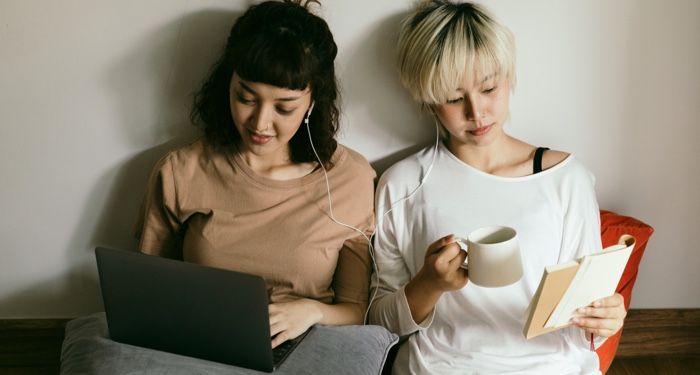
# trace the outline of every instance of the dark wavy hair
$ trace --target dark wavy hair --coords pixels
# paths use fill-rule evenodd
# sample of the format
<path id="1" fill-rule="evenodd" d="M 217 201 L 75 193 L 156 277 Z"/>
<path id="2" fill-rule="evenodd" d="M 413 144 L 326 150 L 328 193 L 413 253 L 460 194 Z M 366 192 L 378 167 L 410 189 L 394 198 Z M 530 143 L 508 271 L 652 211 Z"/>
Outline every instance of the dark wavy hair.
<path id="1" fill-rule="evenodd" d="M 229 35 L 223 54 L 215 64 L 202 87 L 195 95 L 193 108 L 190 115 L 192 122 L 202 128 L 206 141 L 218 149 L 234 150 L 241 138 L 233 123 L 229 100 L 231 79 L 236 72 L 243 80 L 267 84 L 294 90 L 302 90 L 309 87 L 314 105 L 309 121 L 312 141 L 323 164 L 330 167 L 330 160 L 337 147 L 337 142 L 334 138 L 338 128 L 339 109 L 337 103 L 339 95 L 335 73 L 334 62 L 337 52 L 337 47 L 327 24 L 323 19 L 309 12 L 308 5 L 319 1 L 285 0 L 284 2 L 268 1 L 250 7 L 234 24 Z M 301 127 L 289 141 L 291 162 L 298 163 L 316 161 L 307 132 Z"/>

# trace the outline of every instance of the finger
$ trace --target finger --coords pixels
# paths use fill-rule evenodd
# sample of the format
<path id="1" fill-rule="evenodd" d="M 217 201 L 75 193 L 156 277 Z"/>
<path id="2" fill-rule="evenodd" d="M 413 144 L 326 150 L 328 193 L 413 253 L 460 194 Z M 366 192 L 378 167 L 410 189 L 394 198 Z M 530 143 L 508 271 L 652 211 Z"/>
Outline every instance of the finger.
<path id="1" fill-rule="evenodd" d="M 455 238 L 453 234 L 450 234 L 446 236 L 441 238 L 434 242 L 430 245 L 429 246 L 426 252 L 426 257 L 438 251 L 443 247 L 448 244 L 455 241 Z"/>
<path id="2" fill-rule="evenodd" d="M 571 321 L 579 327 L 585 330 L 588 334 L 592 333 L 599 336 L 606 337 L 610 336 L 618 331 L 622 326 L 622 322 L 618 320 L 612 319 L 581 318 L 575 318 Z"/>
<path id="3" fill-rule="evenodd" d="M 460 253 L 464 253 L 455 242 L 446 244 L 438 253 L 437 252 L 438 256 L 437 261 L 446 264 L 451 264 L 452 260 L 460 256 Z"/>
<path id="4" fill-rule="evenodd" d="M 582 327 L 579 327 L 584 331 L 584 335 L 588 341 L 590 339 L 591 335 L 598 336 L 602 336 L 598 333 L 601 333 L 599 329 L 590 329 Z"/>
<path id="5" fill-rule="evenodd" d="M 608 319 L 622 319 L 626 316 L 626 312 L 624 308 L 618 307 L 606 308 L 584 307 L 576 310 L 577 314 L 582 317 L 588 317 Z"/>
<path id="6" fill-rule="evenodd" d="M 456 269 L 462 266 L 467 256 L 467 252 L 461 250 L 458 245 L 454 244 L 452 245 L 456 246 L 459 251 L 449 261 L 449 265 L 451 269 Z"/>
<path id="7" fill-rule="evenodd" d="M 282 312 L 276 309 L 277 310 L 271 310 L 269 314 L 270 325 L 278 322 L 282 320 L 283 319 L 283 315 Z"/>
<path id="8" fill-rule="evenodd" d="M 286 326 L 284 324 L 280 323 L 270 324 L 270 337 L 273 337 L 283 331 L 284 331 Z"/>
<path id="9" fill-rule="evenodd" d="M 592 335 L 602 337 L 609 337 L 615 334 L 618 331 L 606 329 L 584 329 L 586 337 L 590 337 L 590 335 Z"/>
<path id="10" fill-rule="evenodd" d="M 273 349 L 278 346 L 284 342 L 288 340 L 286 331 L 282 331 L 273 338 L 271 343 Z"/>
<path id="11" fill-rule="evenodd" d="M 624 298 L 620 293 L 616 293 L 611 296 L 607 297 L 594 301 L 591 305 L 594 307 L 615 307 L 620 305 L 624 306 Z"/>
<path id="12" fill-rule="evenodd" d="M 468 283 L 468 270 L 465 269 L 458 266 L 458 268 L 456 271 L 458 275 L 457 278 L 459 287 L 462 288 Z"/>
<path id="13" fill-rule="evenodd" d="M 580 317 L 572 319 L 572 323 L 582 328 L 587 329 L 611 329 L 613 325 L 612 320 L 607 319 L 603 319 Z"/>

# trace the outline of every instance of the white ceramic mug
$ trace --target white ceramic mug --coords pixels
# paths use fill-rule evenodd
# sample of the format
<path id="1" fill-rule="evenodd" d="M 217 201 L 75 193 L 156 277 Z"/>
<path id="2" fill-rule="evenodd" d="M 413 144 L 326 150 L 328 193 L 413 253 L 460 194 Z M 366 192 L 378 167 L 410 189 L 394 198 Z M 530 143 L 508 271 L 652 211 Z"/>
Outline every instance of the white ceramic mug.
<path id="1" fill-rule="evenodd" d="M 503 287 L 517 282 L 522 276 L 523 271 L 520 251 L 518 242 L 517 233 L 513 228 L 501 226 L 490 226 L 477 229 L 469 234 L 466 241 L 460 240 L 460 246 L 467 251 L 467 257 L 462 267 L 468 270 L 469 281 L 483 287 Z"/>

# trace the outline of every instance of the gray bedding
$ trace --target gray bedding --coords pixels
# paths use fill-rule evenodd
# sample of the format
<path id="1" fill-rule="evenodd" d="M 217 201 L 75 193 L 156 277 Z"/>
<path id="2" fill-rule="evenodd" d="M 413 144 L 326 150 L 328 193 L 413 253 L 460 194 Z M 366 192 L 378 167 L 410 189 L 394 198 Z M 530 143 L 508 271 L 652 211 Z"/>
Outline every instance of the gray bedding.
<path id="1" fill-rule="evenodd" d="M 115 342 L 109 339 L 106 321 L 104 313 L 98 313 L 70 321 L 67 326 L 61 354 L 61 374 L 98 374 L 102 375 L 121 374 L 247 374 L 266 374 L 261 372 L 139 347 Z M 340 327 L 314 326 L 305 338 L 274 374 L 280 375 L 295 374 L 322 374 L 343 375 L 380 374 L 388 351 L 397 341 L 398 337 L 380 326 L 346 326 Z"/>

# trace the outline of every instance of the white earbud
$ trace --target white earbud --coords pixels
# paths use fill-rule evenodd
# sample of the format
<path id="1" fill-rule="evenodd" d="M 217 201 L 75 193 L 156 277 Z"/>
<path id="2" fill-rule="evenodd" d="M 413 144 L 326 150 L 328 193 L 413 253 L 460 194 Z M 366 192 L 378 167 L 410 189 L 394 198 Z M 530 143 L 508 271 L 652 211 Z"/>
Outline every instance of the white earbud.
<path id="1" fill-rule="evenodd" d="M 314 107 L 315 101 L 312 101 L 312 102 L 309 108 L 306 116 L 304 121 L 307 126 L 308 126 L 309 122 L 310 115 Z"/>

